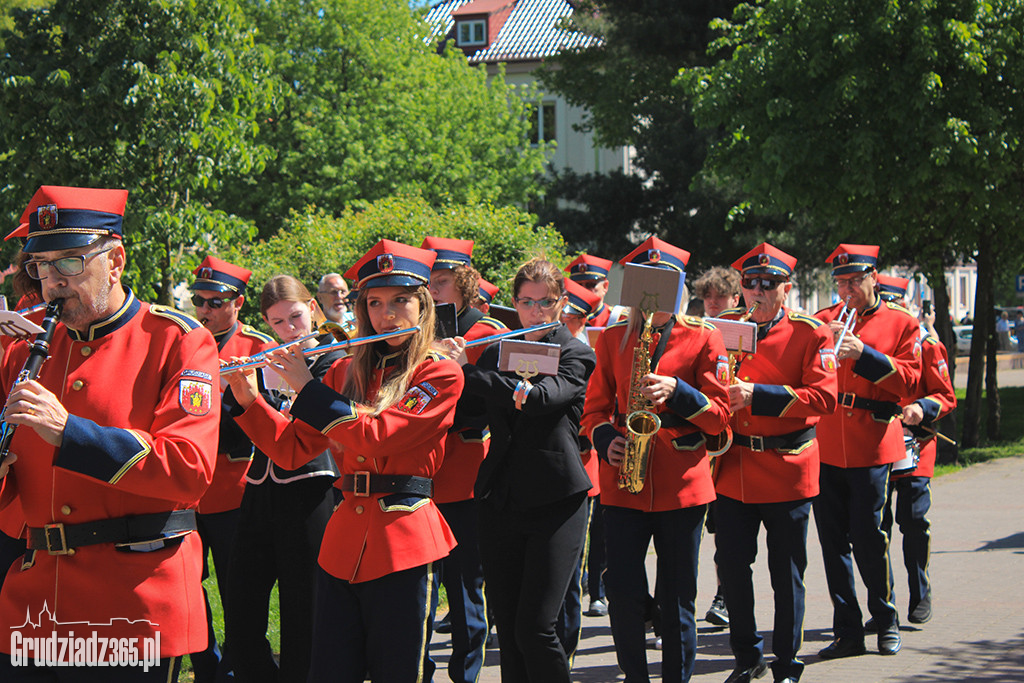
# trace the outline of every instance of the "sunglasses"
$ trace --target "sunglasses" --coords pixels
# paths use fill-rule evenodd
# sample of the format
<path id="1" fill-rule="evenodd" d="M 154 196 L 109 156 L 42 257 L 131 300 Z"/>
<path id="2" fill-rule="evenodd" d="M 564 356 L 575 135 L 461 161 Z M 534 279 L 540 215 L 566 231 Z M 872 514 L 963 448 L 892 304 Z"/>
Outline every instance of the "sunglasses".
<path id="1" fill-rule="evenodd" d="M 537 300 L 515 297 L 515 303 L 529 309 L 536 305 L 543 309 L 550 309 L 558 303 L 559 299 L 549 298 Z"/>
<path id="2" fill-rule="evenodd" d="M 220 309 L 226 302 L 230 301 L 235 297 L 221 298 L 206 298 L 202 297 L 197 294 L 194 294 L 191 299 L 194 306 L 198 309 L 204 306 L 208 306 L 212 309 Z"/>
<path id="3" fill-rule="evenodd" d="M 742 288 L 752 290 L 760 287 L 762 291 L 774 291 L 783 281 L 760 278 L 744 278 L 741 282 Z"/>

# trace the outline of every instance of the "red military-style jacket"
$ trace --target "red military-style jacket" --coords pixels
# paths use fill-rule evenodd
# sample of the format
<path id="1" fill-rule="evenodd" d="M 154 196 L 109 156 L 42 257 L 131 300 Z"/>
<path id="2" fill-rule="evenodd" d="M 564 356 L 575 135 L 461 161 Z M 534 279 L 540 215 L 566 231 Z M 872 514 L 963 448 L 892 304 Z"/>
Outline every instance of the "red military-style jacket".
<path id="1" fill-rule="evenodd" d="M 197 320 L 171 309 L 141 303 L 126 289 L 127 301 L 115 314 L 80 333 L 58 324 L 38 381 L 57 396 L 69 414 L 60 448 L 48 445 L 30 427 L 18 427 L 11 450 L 20 456 L 3 482 L 5 496 L 16 493 L 30 529 L 54 523 L 71 524 L 194 508 L 213 477 L 220 401 L 216 386 L 218 369 L 217 348 L 211 335 Z M 25 638 L 69 634 L 148 638 L 159 632 L 162 658 L 204 650 L 207 640 L 202 589 L 202 545 L 197 533 L 190 531 L 171 540 L 119 548 L 110 543 L 81 546 L 69 555 L 51 555 L 45 550 L 30 551 L 9 569 L 0 596 L 0 631 L 18 628 Z M 28 346 L 22 342 L 12 347 L 0 372 L 0 385 L 7 394 L 26 359 Z M 2 652 L 9 652 L 10 638 L 0 639 Z"/>
<path id="2" fill-rule="evenodd" d="M 601 306 L 587 318 L 587 326 L 594 327 L 603 327 L 607 326 L 613 309 L 605 303 L 602 302 Z"/>
<path id="3" fill-rule="evenodd" d="M 198 511 L 203 514 L 213 514 L 237 509 L 240 505 L 246 482 L 245 477 L 253 455 L 252 443 L 242 434 L 240 438 L 229 436 L 238 432 L 229 413 L 229 406 L 224 405 L 221 412 L 221 425 L 216 466 L 213 481 L 200 502 Z M 221 360 L 230 361 L 232 357 L 247 357 L 276 346 L 273 338 L 237 321 L 234 325 L 225 332 L 215 335 Z M 221 390 L 227 386 L 222 382 Z"/>
<path id="4" fill-rule="evenodd" d="M 292 422 L 260 397 L 237 420 L 256 446 L 280 466 L 294 470 L 330 446 L 343 476 L 362 472 L 433 477 L 443 458 L 444 435 L 453 423 L 455 407 L 464 385 L 463 373 L 455 361 L 427 359 L 416 367 L 404 398 L 378 415 L 363 414 L 354 402 L 339 392 L 351 363 L 351 355 L 336 362 L 321 382 L 310 381 L 298 394 L 291 408 Z M 364 582 L 445 557 L 456 544 L 453 534 L 432 499 L 406 494 L 371 494 L 365 497 L 347 492 L 328 523 L 321 546 L 319 564 L 328 574 L 350 582 Z M 366 400 L 371 403 L 383 380 L 404 350 L 380 355 Z"/>
<path id="5" fill-rule="evenodd" d="M 838 385 L 832 335 L 828 327 L 817 319 L 782 308 L 778 320 L 770 325 L 764 338 L 757 341 L 756 353 L 742 357 L 737 375 L 740 380 L 754 384 L 752 404 L 737 411 L 730 420 L 734 435 L 769 437 L 794 434 L 816 425 L 822 415 L 830 414 L 836 409 Z M 815 438 L 794 449 L 757 451 L 734 443 L 718 462 L 715 480 L 717 493 L 742 502 L 754 504 L 793 501 L 814 497 L 819 493 L 819 447 Z M 739 308 L 722 313 L 725 319 L 737 319 L 744 313 Z"/>
<path id="6" fill-rule="evenodd" d="M 949 373 L 947 352 L 943 344 L 933 337 L 922 332 L 922 375 L 914 394 L 902 403 L 906 405 L 916 402 L 923 408 L 924 416 L 921 426 L 931 429 L 936 429 L 935 422 L 955 409 L 957 401 Z M 918 439 L 920 454 L 917 468 L 911 472 L 893 475 L 894 479 L 911 476 L 922 477 L 933 477 L 937 448 L 936 437 L 923 429 L 911 427 L 911 431 Z"/>
<path id="7" fill-rule="evenodd" d="M 439 504 L 463 501 L 473 498 L 473 489 L 479 468 L 487 453 L 490 439 L 485 406 L 470 396 L 459 401 L 453 426 L 448 430 L 444 450 L 444 459 L 434 477 L 434 501 Z M 474 309 L 467 308 L 462 310 L 457 319 L 458 332 L 468 342 L 488 337 L 508 329 L 503 323 Z M 467 350 L 468 362 L 475 363 L 486 348 L 486 343 Z"/>
<path id="8" fill-rule="evenodd" d="M 821 462 L 843 468 L 876 466 L 895 462 L 905 455 L 898 404 L 914 390 L 921 373 L 920 348 L 917 320 L 903 307 L 876 297 L 876 303 L 858 316 L 849 333 L 855 334 L 865 345 L 861 358 L 841 360 L 838 371 L 839 389 L 839 405 L 834 413 L 821 419 L 817 430 Z M 837 318 L 843 305 L 837 304 L 816 313 L 815 317 L 826 322 Z M 880 402 L 883 406 L 879 411 L 852 406 L 857 398 Z"/>
<path id="9" fill-rule="evenodd" d="M 683 316 L 674 322 L 664 352 L 652 370 L 656 374 L 677 377 L 675 394 L 662 406 L 654 410 L 663 420 L 650 455 L 645 487 L 636 495 L 617 487 L 619 469 L 602 460 L 600 467 L 601 504 L 648 511 L 661 511 L 686 508 L 711 502 L 715 496 L 705 445 L 705 434 L 717 434 L 725 429 L 729 418 L 729 402 L 725 384 L 728 374 L 728 359 L 720 332 L 700 318 Z M 599 452 L 603 454 L 615 433 L 625 435 L 625 421 L 634 350 L 639 341 L 639 330 L 622 346 L 629 323 L 624 321 L 608 327 L 599 337 L 596 349 L 597 365 L 588 385 L 582 425 Z M 653 355 L 662 334 L 654 332 L 651 347 Z"/>

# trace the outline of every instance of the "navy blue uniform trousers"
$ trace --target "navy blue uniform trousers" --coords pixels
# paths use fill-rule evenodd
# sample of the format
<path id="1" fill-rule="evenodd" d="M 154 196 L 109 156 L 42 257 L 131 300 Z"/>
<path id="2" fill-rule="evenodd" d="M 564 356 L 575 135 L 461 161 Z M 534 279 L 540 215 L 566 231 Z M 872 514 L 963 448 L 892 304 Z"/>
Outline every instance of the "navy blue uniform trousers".
<path id="1" fill-rule="evenodd" d="M 662 661 L 662 680 L 668 683 L 678 683 L 689 680 L 693 672 L 696 650 L 695 605 L 699 548 L 707 506 L 702 505 L 676 510 L 649 512 L 604 505 L 607 558 L 605 584 L 609 605 L 609 614 L 618 663 L 628 683 L 647 683 L 649 679 L 646 655 L 647 580 L 645 560 L 652 537 L 657 555 L 657 588 L 654 595 L 661 609 Z"/>
<path id="2" fill-rule="evenodd" d="M 927 517 L 931 502 L 930 478 L 912 476 L 891 480 L 889 486 L 889 497 L 883 514 L 882 529 L 891 536 L 893 517 L 891 499 L 895 497 L 896 501 L 895 518 L 903 538 L 902 543 L 904 562 L 908 574 L 909 592 L 909 613 L 913 612 L 922 602 L 930 606 L 931 596 L 928 568 L 930 553 L 930 523 Z M 894 586 L 895 582 L 891 577 L 890 582 Z"/>
<path id="3" fill-rule="evenodd" d="M 716 549 L 718 569 L 729 610 L 730 643 L 738 668 L 747 669 L 757 665 L 763 654 L 763 637 L 758 634 L 754 613 L 754 594 L 752 569 L 758 550 L 758 535 L 761 524 L 765 526 L 769 573 L 774 595 L 774 618 L 772 646 L 776 659 L 772 666 L 775 680 L 790 677 L 798 681 L 805 665 L 797 659 L 802 642 L 802 627 L 805 611 L 805 587 L 803 579 L 807 563 L 806 541 L 811 507 L 811 499 L 787 502 L 748 504 L 720 495 L 715 503 Z"/>
<path id="4" fill-rule="evenodd" d="M 826 578 L 834 610 L 833 631 L 836 637 L 863 637 L 863 616 L 857 599 L 853 566 L 854 558 L 867 591 L 867 607 L 881 632 L 897 626 L 897 614 L 893 603 L 889 574 L 888 535 L 881 527 L 883 509 L 886 499 L 890 465 L 856 468 L 841 468 L 821 463 L 820 492 L 813 502 L 814 515 L 821 547 Z"/>

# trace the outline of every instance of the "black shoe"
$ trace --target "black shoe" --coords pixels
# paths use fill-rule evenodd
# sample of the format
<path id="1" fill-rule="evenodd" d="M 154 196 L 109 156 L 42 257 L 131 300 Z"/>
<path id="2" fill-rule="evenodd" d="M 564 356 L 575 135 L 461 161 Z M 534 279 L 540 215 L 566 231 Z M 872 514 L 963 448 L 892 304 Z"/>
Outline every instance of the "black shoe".
<path id="1" fill-rule="evenodd" d="M 750 683 L 750 681 L 763 677 L 767 671 L 768 665 L 766 660 L 763 657 L 755 666 L 745 669 L 736 668 L 726 680 L 725 683 Z"/>
<path id="2" fill-rule="evenodd" d="M 717 626 L 727 626 L 729 623 L 729 617 L 727 607 L 724 598 L 721 594 L 716 594 L 710 607 L 705 616 L 705 620 L 710 623 Z"/>
<path id="3" fill-rule="evenodd" d="M 864 625 L 864 631 L 867 633 L 877 633 L 877 626 L 874 618 L 870 618 Z"/>
<path id="4" fill-rule="evenodd" d="M 434 630 L 436 633 L 443 634 L 451 633 L 452 629 L 450 619 L 450 614 L 446 614 L 443 619 L 436 623 L 434 627 Z"/>
<path id="5" fill-rule="evenodd" d="M 830 645 L 819 651 L 819 656 L 823 659 L 834 659 L 860 655 L 865 654 L 866 650 L 863 638 L 850 636 L 836 638 Z"/>
<path id="6" fill-rule="evenodd" d="M 884 655 L 894 655 L 901 649 L 901 638 L 898 626 L 895 626 L 878 634 L 878 646 L 879 654 Z"/>
<path id="7" fill-rule="evenodd" d="M 913 624 L 922 624 L 927 622 L 931 619 L 932 615 L 930 600 L 922 600 L 919 604 L 912 609 L 908 616 L 908 621 Z"/>

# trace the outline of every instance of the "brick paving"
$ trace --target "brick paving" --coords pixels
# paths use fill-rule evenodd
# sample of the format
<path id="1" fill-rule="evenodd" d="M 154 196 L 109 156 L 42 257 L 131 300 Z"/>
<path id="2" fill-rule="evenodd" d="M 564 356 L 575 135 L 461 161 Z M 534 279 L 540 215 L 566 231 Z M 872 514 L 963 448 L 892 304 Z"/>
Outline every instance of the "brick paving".
<path id="1" fill-rule="evenodd" d="M 805 639 L 800 658 L 807 664 L 801 681 L 827 681 L 831 683 L 992 681 L 1024 681 L 1024 456 L 983 463 L 933 481 L 931 575 L 933 587 L 933 619 L 922 626 L 903 625 L 903 650 L 893 657 L 878 656 L 872 634 L 867 635 L 868 654 L 843 660 L 821 661 L 815 653 L 831 641 L 831 610 L 813 520 L 809 531 Z M 697 606 L 699 634 L 694 683 L 722 683 L 733 669 L 727 629 L 717 629 L 701 619 L 714 596 L 713 537 L 705 536 L 701 549 Z M 584 618 L 582 640 L 574 663 L 573 680 L 583 683 L 604 683 L 624 680 L 617 667 L 607 618 Z M 770 656 L 771 596 L 762 535 L 761 551 L 754 569 L 758 624 L 766 636 L 766 657 Z M 896 601 L 903 621 L 907 610 L 906 574 L 902 564 L 901 538 L 897 530 L 891 552 L 896 574 Z M 447 681 L 446 662 L 450 644 L 446 636 L 435 635 L 431 648 L 438 665 L 435 682 Z M 488 650 L 480 683 L 500 682 L 498 649 Z M 657 681 L 660 668 L 660 652 L 648 649 L 652 679 Z M 653 580 L 654 554 L 647 564 Z M 859 585 L 859 595 L 864 612 L 864 589 Z M 762 681 L 771 682 L 770 672 Z"/>

